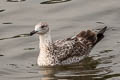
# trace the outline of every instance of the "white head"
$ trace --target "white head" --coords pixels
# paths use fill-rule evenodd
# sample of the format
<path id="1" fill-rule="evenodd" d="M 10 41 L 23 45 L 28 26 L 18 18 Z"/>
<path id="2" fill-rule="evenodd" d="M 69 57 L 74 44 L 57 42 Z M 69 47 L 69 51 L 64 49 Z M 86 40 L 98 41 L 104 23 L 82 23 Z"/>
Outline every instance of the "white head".
<path id="1" fill-rule="evenodd" d="M 30 33 L 31 36 L 36 33 L 40 35 L 43 35 L 47 33 L 48 31 L 49 33 L 49 28 L 47 23 L 43 22 L 40 22 L 40 23 L 36 25 L 34 30 Z"/>

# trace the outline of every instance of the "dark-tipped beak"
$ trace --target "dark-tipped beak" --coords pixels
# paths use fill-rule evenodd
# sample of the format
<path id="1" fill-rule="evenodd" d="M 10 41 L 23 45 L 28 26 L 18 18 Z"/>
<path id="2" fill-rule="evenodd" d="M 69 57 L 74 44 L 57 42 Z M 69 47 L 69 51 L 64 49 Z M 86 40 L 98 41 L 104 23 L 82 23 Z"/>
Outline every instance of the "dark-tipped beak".
<path id="1" fill-rule="evenodd" d="M 34 30 L 31 32 L 30 31 L 30 36 L 34 35 L 34 34 L 38 32 Z"/>

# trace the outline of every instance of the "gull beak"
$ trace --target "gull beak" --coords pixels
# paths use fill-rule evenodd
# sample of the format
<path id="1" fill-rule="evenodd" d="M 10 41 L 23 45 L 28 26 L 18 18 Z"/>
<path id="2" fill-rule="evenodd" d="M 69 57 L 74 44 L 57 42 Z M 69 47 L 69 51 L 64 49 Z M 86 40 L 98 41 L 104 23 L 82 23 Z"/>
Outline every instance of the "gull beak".
<path id="1" fill-rule="evenodd" d="M 31 32 L 30 31 L 30 36 L 34 35 L 34 34 L 38 32 L 34 30 Z"/>

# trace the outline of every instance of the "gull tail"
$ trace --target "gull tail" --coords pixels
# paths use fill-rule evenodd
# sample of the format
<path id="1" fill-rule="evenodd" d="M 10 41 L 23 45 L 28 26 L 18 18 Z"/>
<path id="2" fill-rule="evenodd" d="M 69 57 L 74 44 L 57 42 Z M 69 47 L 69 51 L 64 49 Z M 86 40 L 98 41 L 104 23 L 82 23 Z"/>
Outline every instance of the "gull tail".
<path id="1" fill-rule="evenodd" d="M 103 39 L 104 35 L 103 35 L 107 28 L 107 26 L 103 27 L 105 28 L 100 29 L 96 32 L 89 30 L 80 32 L 77 36 L 78 39 L 81 38 L 84 40 L 86 40 L 92 43 L 93 45 L 93 46 L 97 43 L 102 39 Z M 86 41 L 82 41 L 85 42 L 86 44 Z"/>
<path id="2" fill-rule="evenodd" d="M 98 43 L 98 42 L 104 38 L 104 33 L 107 29 L 107 26 L 103 27 L 105 28 L 100 29 L 97 33 L 97 39 L 95 43 L 94 44 L 94 45 Z"/>

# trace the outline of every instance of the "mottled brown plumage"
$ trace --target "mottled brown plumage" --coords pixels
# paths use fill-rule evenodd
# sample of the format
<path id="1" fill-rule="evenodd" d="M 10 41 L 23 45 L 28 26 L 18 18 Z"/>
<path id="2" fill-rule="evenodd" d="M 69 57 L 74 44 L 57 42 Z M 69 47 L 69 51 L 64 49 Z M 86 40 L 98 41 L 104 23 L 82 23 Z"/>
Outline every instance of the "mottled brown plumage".
<path id="1" fill-rule="evenodd" d="M 97 34 L 96 34 L 93 32 L 89 30 L 87 31 L 83 31 L 81 32 L 73 38 L 69 38 L 64 40 L 60 40 L 53 43 L 53 47 L 54 45 L 53 50 L 55 52 L 53 52 L 56 58 L 58 59 L 60 65 L 61 64 L 69 64 L 74 63 L 80 61 L 82 56 L 87 56 L 89 53 L 93 45 L 97 39 Z M 73 60 L 74 58 L 72 57 L 77 57 L 74 59 L 78 59 L 77 60 Z"/>

